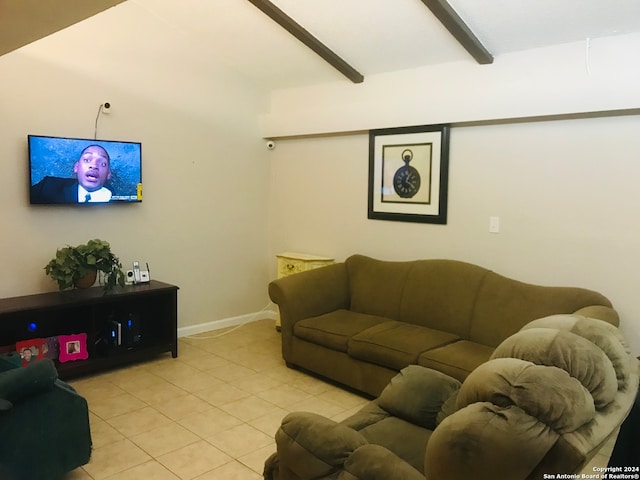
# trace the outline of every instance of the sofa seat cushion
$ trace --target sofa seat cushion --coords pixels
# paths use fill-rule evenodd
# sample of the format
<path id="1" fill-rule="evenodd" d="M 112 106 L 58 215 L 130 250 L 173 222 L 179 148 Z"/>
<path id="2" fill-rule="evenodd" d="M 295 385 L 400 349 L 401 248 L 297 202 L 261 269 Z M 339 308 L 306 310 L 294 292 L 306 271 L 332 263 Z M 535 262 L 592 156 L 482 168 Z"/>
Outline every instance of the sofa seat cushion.
<path id="1" fill-rule="evenodd" d="M 342 309 L 330 313 L 305 319 L 298 322 L 294 325 L 294 336 L 318 345 L 346 353 L 349 339 L 353 336 L 378 324 L 386 323 L 388 319 L 371 315 L 354 312 Z"/>
<path id="2" fill-rule="evenodd" d="M 392 369 L 400 370 L 409 365 L 417 362 L 418 357 L 422 352 L 448 344 L 460 338 L 453 334 L 421 326 L 394 321 L 387 321 L 371 327 L 353 336 L 348 343 L 348 354 L 354 358 L 381 365 Z"/>
<path id="3" fill-rule="evenodd" d="M 477 367 L 491 358 L 494 348 L 465 340 L 461 340 L 421 353 L 416 364 L 437 370 L 463 382 L 467 376 Z"/>

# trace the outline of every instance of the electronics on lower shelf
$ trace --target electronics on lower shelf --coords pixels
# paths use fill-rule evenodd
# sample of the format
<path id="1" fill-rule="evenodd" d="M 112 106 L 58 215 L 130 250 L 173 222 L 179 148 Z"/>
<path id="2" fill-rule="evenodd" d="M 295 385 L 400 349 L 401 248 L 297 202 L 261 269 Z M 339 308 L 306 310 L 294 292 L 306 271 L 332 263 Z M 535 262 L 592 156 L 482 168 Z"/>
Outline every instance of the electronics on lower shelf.
<path id="1" fill-rule="evenodd" d="M 126 347 L 133 347 L 141 341 L 142 337 L 140 329 L 140 316 L 134 313 L 130 313 L 121 318 L 116 318 L 113 314 L 108 321 L 107 343 L 111 348 Z"/>

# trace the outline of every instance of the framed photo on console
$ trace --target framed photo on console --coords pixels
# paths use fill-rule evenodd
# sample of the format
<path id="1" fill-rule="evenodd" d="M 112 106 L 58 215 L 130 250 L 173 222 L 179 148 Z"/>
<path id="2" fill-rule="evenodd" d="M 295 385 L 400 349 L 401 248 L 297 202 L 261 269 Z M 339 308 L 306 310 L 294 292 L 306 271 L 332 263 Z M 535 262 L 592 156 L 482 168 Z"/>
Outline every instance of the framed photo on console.
<path id="1" fill-rule="evenodd" d="M 369 131 L 369 177 L 368 200 L 368 219 L 443 224 L 447 223 L 448 178 L 449 156 L 449 141 L 450 127 L 446 125 L 427 125 L 373 130 Z"/>
<path id="2" fill-rule="evenodd" d="M 58 336 L 59 349 L 60 353 L 59 358 L 60 362 L 64 362 L 88 359 L 88 354 L 86 344 L 87 336 L 85 332 L 80 334 L 68 335 L 62 335 Z"/>
<path id="3" fill-rule="evenodd" d="M 33 362 L 37 361 L 43 358 L 43 345 L 46 341 L 41 338 L 33 338 L 35 339 L 24 340 L 16 342 L 16 350 L 20 356 L 22 366 L 26 366 Z"/>

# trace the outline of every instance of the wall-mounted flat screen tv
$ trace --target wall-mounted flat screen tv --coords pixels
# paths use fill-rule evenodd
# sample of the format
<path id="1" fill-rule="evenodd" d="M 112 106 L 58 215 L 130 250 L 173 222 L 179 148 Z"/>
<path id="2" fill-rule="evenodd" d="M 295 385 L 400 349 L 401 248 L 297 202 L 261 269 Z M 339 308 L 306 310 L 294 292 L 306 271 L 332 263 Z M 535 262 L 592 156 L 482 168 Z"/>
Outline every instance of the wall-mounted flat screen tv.
<path id="1" fill-rule="evenodd" d="M 28 135 L 28 150 L 30 174 L 30 204 L 96 204 L 134 202 L 142 202 L 142 165 L 141 142 L 99 140 L 32 135 Z"/>

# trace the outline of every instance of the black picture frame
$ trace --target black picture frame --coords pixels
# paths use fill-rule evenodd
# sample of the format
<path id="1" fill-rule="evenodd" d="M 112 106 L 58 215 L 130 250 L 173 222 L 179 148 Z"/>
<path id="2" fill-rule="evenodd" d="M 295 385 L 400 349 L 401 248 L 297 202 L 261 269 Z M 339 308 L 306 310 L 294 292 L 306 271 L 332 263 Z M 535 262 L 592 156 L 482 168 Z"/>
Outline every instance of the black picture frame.
<path id="1" fill-rule="evenodd" d="M 447 224 L 450 125 L 440 124 L 369 130 L 369 162 L 368 219 L 439 224 Z"/>

